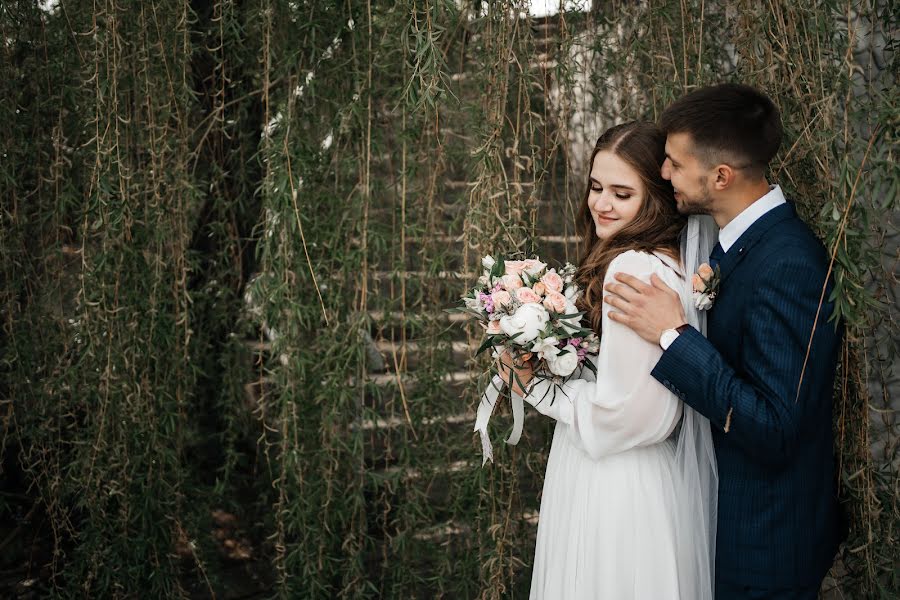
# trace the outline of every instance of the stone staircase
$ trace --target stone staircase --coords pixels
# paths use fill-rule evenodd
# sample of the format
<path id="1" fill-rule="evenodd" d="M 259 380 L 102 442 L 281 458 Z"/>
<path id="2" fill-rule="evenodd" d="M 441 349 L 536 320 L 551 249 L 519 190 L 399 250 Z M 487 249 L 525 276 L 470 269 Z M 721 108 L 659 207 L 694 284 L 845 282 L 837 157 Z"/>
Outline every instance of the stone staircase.
<path id="1" fill-rule="evenodd" d="M 469 252 L 468 265 L 464 257 L 463 221 L 466 215 L 469 187 L 461 165 L 450 165 L 446 176 L 437 183 L 436 199 L 430 207 L 410 191 L 405 211 L 408 224 L 438 223 L 430 233 L 407 234 L 401 249 L 399 200 L 389 193 L 373 197 L 367 218 L 381 245 L 371 253 L 367 277 L 369 329 L 364 332 L 368 370 L 362 381 L 349 373 L 345 385 L 364 388 L 360 413 L 348 428 L 348 436 L 360 436 L 369 533 L 393 551 L 403 545 L 403 557 L 427 564 L 438 548 L 443 555 L 476 551 L 481 542 L 474 538 L 488 526 L 474 521 L 480 503 L 485 502 L 482 489 L 497 477 L 505 477 L 517 496 L 509 521 L 533 548 L 544 469 L 553 423 L 533 410 L 527 410 L 522 440 L 512 457 L 503 442 L 512 424 L 508 407 L 497 410 L 490 426 L 496 460 L 504 465 L 481 466 L 481 445 L 473 428 L 484 363 L 473 359 L 482 337 L 477 326 L 464 326 L 464 316 L 444 313 L 480 275 L 480 259 Z M 572 208 L 560 200 L 566 192 L 546 185 L 534 204 L 538 225 L 534 252 L 552 263 L 576 260 L 577 239 L 572 224 Z M 536 23 L 532 34 L 541 41 L 532 60 L 546 67 L 556 28 L 555 22 Z M 448 143 L 471 147 L 477 140 L 450 121 L 441 130 Z M 247 385 L 248 403 L 253 405 L 270 384 L 265 378 Z M 267 342 L 248 342 L 263 362 L 276 360 Z M 410 517 L 405 511 L 418 510 L 425 498 L 426 514 Z M 401 285 L 408 303 L 405 312 L 399 312 Z M 384 556 L 367 556 L 376 570 Z M 531 182 L 524 182 L 516 193 L 530 192 Z M 386 158 L 376 169 L 387 169 L 391 162 Z M 425 313 L 420 307 L 422 298 L 431 309 Z M 528 551 L 528 546 L 517 546 L 516 553 Z M 463 81 L 467 74 L 459 73 L 453 79 Z"/>

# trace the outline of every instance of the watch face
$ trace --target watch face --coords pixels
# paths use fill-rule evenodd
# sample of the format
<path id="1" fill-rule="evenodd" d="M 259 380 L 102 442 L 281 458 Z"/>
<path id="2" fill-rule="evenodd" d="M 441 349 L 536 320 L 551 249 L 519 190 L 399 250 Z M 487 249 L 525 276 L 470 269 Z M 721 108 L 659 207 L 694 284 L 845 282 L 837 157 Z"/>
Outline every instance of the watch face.
<path id="1" fill-rule="evenodd" d="M 665 351 L 668 347 L 677 338 L 679 334 L 677 330 L 671 329 L 667 329 L 661 334 L 659 344 Z"/>

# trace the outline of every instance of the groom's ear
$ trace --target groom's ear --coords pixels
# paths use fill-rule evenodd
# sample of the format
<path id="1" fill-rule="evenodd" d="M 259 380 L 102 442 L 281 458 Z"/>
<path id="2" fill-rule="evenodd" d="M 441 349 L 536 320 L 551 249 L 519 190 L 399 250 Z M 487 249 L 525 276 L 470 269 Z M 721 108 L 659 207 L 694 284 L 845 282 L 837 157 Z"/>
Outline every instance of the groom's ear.
<path id="1" fill-rule="evenodd" d="M 737 172 L 731 166 L 723 163 L 716 166 L 714 172 L 714 181 L 713 183 L 715 190 L 722 191 L 730 187 L 733 183 Z"/>

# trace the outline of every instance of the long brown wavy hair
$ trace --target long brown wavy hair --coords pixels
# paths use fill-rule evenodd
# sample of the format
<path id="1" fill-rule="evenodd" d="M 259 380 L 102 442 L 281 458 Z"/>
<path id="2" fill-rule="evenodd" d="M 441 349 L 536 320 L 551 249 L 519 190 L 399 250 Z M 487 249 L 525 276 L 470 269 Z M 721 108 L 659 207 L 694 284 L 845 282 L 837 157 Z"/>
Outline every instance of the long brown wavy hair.
<path id="1" fill-rule="evenodd" d="M 584 292 L 575 304 L 580 311 L 585 311 L 591 327 L 597 334 L 601 335 L 603 283 L 609 263 L 618 255 L 629 250 L 650 252 L 659 251 L 679 260 L 679 235 L 686 223 L 686 217 L 678 214 L 671 184 L 661 177 L 660 170 L 665 158 L 665 133 L 653 123 L 635 121 L 611 127 L 597 140 L 588 164 L 589 173 L 598 152 L 610 151 L 626 162 L 638 173 L 648 192 L 635 218 L 605 241 L 598 238 L 588 204 L 591 185 L 588 179 L 576 226 L 582 240 L 579 265 L 574 278 Z"/>

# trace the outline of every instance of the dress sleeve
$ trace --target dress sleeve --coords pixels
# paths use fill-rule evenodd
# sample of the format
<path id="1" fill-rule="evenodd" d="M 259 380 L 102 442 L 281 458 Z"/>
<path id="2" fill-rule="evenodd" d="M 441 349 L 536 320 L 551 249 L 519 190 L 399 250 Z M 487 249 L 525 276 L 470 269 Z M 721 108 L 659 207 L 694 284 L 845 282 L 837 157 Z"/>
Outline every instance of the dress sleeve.
<path id="1" fill-rule="evenodd" d="M 524 398 L 539 411 L 569 425 L 585 450 L 595 459 L 636 447 L 658 443 L 670 435 L 682 415 L 682 402 L 650 374 L 663 352 L 659 345 L 647 342 L 626 326 L 611 320 L 608 315 L 611 307 L 605 303 L 602 310 L 602 333 L 598 357 L 596 382 L 573 378 L 560 388 L 546 380 L 538 381 Z M 683 285 L 677 275 L 657 257 L 643 252 L 629 251 L 616 257 L 609 265 L 604 284 L 611 282 L 616 272 L 625 272 L 649 283 L 651 273 L 657 273 L 669 286 Z"/>

